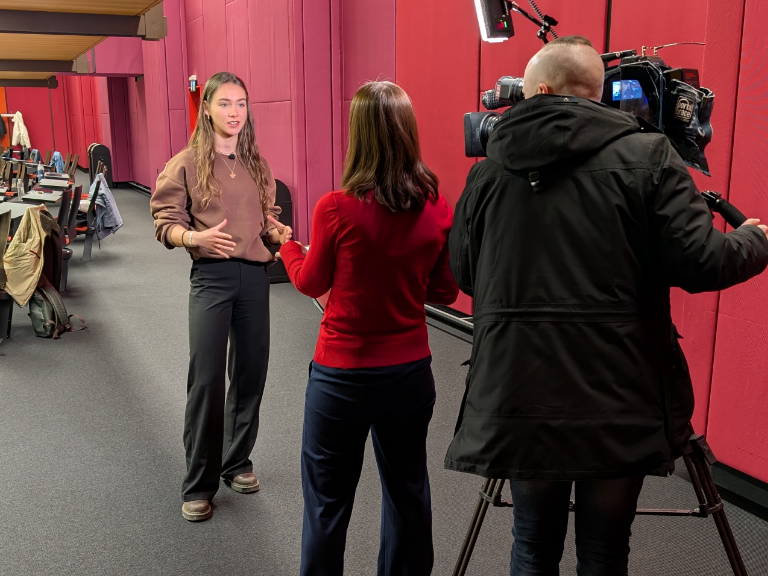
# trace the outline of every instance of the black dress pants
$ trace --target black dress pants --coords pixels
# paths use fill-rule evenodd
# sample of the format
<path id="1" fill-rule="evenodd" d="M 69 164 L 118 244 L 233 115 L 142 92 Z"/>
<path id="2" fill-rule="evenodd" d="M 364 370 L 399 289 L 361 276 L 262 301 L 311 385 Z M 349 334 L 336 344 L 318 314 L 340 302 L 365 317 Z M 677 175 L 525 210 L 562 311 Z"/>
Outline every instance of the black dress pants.
<path id="1" fill-rule="evenodd" d="M 234 259 L 224 260 L 202 259 L 193 263 L 190 276 L 189 319 L 190 362 L 188 375 L 184 438 L 186 452 L 187 472 L 183 482 L 182 493 L 184 501 L 211 500 L 218 490 L 220 477 L 229 480 L 242 473 L 253 471 L 250 455 L 258 433 L 259 413 L 267 372 L 269 352 L 269 281 L 265 264 Z M 225 399 L 225 371 L 229 374 L 230 385 Z"/>

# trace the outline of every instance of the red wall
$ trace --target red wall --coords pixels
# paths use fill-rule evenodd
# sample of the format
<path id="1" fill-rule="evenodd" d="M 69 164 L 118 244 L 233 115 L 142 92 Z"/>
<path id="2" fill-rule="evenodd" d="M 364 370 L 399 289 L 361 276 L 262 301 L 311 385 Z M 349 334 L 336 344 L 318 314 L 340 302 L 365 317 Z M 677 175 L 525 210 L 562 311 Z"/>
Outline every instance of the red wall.
<path id="1" fill-rule="evenodd" d="M 5 126 L 6 131 L 6 135 L 0 138 L 0 146 L 10 147 L 11 138 L 10 137 L 12 133 L 12 124 L 8 122 L 11 119 L 7 118 L 3 118 L 1 119 Z M 0 114 L 4 114 L 7 113 L 6 98 L 6 89 L 0 86 Z"/>
<path id="2" fill-rule="evenodd" d="M 298 166 L 294 160 L 298 127 L 294 121 L 297 102 L 295 81 L 292 73 L 294 56 L 293 45 L 294 12 L 290 3 L 283 0 L 186 0 L 184 4 L 186 28 L 186 59 L 189 75 L 195 74 L 201 87 L 210 76 L 219 71 L 230 71 L 241 77 L 248 88 L 260 151 L 269 163 L 276 178 L 284 181 L 297 199 Z M 174 81 L 174 86 L 179 86 L 186 102 L 186 77 Z M 177 121 L 186 125 L 186 116 Z M 165 10 L 168 16 L 169 8 L 166 1 Z M 297 224 L 297 234 L 301 229 L 301 224 Z"/>
<path id="3" fill-rule="evenodd" d="M 52 128 L 51 110 L 48 88 L 6 88 L 8 113 L 21 112 L 28 131 L 32 148 L 36 148 L 44 155 L 47 150 L 54 151 L 54 132 Z M 66 132 L 56 133 L 56 144 L 63 147 L 66 143 Z M 10 135 L 13 127 L 13 122 L 5 122 Z"/>
<path id="4" fill-rule="evenodd" d="M 718 314 L 708 433 L 710 443 L 721 461 L 764 481 L 768 481 L 768 308 L 765 303 L 768 292 L 768 274 L 764 274 L 751 281 L 722 293 Z M 768 119 L 765 114 L 768 74 L 764 61 L 768 43 L 762 29 L 768 20 L 768 7 L 763 0 L 747 0 L 745 7 L 743 37 L 739 72 L 734 133 L 733 159 L 730 174 L 730 200 L 747 215 L 768 221 L 768 193 L 765 188 L 768 177 Z"/>
<path id="5" fill-rule="evenodd" d="M 661 54 L 670 65 L 699 68 L 702 84 L 711 88 L 717 96 L 712 121 L 716 135 L 707 150 L 712 178 L 693 173 L 699 188 L 720 190 L 748 215 L 768 217 L 768 197 L 764 184 L 768 177 L 768 124 L 764 111 L 768 89 L 768 76 L 763 61 L 768 45 L 758 23 L 768 22 L 768 8 L 758 0 L 720 2 L 648 0 L 639 11 L 635 0 L 613 0 L 610 41 L 611 51 L 683 41 L 706 42 L 706 46 L 682 46 L 667 48 Z M 440 0 L 402 0 L 397 2 L 396 50 L 397 80 L 414 99 L 425 160 L 441 179 L 441 191 L 452 203 L 460 196 L 471 160 L 463 157 L 462 113 L 478 109 L 478 93 L 493 86 L 499 75 L 521 75 L 529 58 L 541 47 L 534 25 L 514 14 L 516 36 L 504 44 L 479 43 L 472 1 L 452 4 L 449 10 Z M 768 352 L 768 308 L 764 303 L 768 280 L 766 274 L 741 286 L 724 292 L 693 296 L 674 290 L 672 316 L 684 337 L 682 344 L 688 357 L 697 398 L 693 422 L 697 431 L 706 432 L 721 461 L 768 482 Z M 586 35 L 602 50 L 605 42 L 606 0 L 587 0 L 577 3 L 564 0 L 540 0 L 541 9 L 559 20 L 558 33 Z M 469 312 L 472 301 L 463 299 L 455 307 Z M 726 224 L 718 217 L 715 223 L 723 230 Z"/>

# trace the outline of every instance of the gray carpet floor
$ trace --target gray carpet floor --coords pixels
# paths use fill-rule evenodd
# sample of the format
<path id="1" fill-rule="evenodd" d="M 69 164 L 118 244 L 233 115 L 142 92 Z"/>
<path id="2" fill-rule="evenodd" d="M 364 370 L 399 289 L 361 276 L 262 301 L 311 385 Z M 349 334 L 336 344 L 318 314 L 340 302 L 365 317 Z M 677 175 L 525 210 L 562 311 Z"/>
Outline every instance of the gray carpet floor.
<path id="1" fill-rule="evenodd" d="M 182 250 L 168 251 L 155 241 L 146 195 L 120 188 L 114 192 L 126 226 L 95 249 L 92 262 L 81 262 L 82 241 L 76 242 L 65 299 L 69 312 L 85 317 L 89 328 L 54 341 L 35 338 L 25 310 L 15 309 L 13 337 L 0 344 L 0 575 L 16 576 L 48 574 L 67 575 L 296 575 L 299 567 L 302 509 L 299 461 L 303 405 L 308 363 L 312 356 L 321 316 L 311 301 L 288 284 L 271 286 L 271 357 L 259 436 L 253 456 L 262 491 L 249 495 L 236 494 L 222 485 L 211 520 L 193 525 L 181 518 L 180 486 L 185 464 L 182 437 L 188 345 L 186 313 L 190 260 Z M 475 504 L 481 479 L 444 470 L 442 464 L 462 395 L 465 371 L 459 364 L 469 357 L 470 345 L 438 327 L 429 328 L 438 395 L 428 443 L 434 517 L 435 575 L 450 575 Z M 730 572 L 712 519 L 644 518 L 635 521 L 630 575 L 722 576 Z M 347 541 L 346 575 L 375 575 L 381 494 L 370 442 Z M 490 509 L 467 574 L 508 575 L 511 520 L 510 510 Z M 729 517 L 751 575 L 768 575 L 768 523 L 729 504 Z M 647 479 L 640 504 L 655 507 L 696 507 L 692 488 L 683 478 Z M 562 574 L 576 574 L 572 525 L 562 563 Z"/>

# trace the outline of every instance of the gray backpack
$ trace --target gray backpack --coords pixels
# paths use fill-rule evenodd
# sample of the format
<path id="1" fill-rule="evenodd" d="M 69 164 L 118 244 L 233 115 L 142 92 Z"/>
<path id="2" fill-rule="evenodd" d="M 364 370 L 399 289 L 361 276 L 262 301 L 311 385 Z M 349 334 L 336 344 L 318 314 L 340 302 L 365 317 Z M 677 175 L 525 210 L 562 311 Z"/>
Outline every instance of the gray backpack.
<path id="1" fill-rule="evenodd" d="M 86 322 L 79 316 L 68 314 L 60 295 L 45 277 L 41 276 L 40 281 L 29 302 L 29 314 L 36 337 L 58 339 L 61 333 L 81 330 L 86 327 Z M 73 316 L 82 323 L 82 327 L 76 329 L 72 327 L 70 320 Z"/>

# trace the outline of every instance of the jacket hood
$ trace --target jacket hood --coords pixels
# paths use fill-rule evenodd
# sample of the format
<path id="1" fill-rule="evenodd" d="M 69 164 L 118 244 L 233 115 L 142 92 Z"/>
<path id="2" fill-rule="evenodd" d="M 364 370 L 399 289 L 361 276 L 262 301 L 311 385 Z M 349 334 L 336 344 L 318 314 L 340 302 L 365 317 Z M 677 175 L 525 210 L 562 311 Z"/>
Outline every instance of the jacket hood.
<path id="1" fill-rule="evenodd" d="M 536 169 L 579 156 L 597 152 L 616 138 L 640 131 L 640 125 L 634 116 L 590 100 L 568 96 L 538 95 L 519 103 L 505 112 L 495 127 L 487 145 L 487 156 L 508 170 L 525 170 Z"/>

